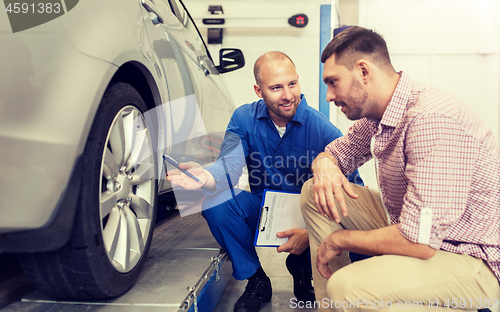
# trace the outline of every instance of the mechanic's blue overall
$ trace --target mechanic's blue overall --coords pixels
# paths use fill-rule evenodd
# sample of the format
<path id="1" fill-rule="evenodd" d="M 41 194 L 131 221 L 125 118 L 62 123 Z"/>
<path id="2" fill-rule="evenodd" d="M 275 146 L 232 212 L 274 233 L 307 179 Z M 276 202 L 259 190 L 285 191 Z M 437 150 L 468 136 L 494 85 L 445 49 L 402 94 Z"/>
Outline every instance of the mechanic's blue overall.
<path id="1" fill-rule="evenodd" d="M 262 99 L 253 103 L 244 105 L 236 109 L 229 123 L 218 160 L 207 169 L 213 176 L 218 185 L 213 192 L 204 191 L 206 198 L 203 204 L 203 214 L 215 239 L 228 254 L 233 264 L 233 276 L 239 280 L 247 279 L 255 273 L 260 264 L 253 242 L 258 221 L 263 191 L 269 189 L 300 193 L 303 184 L 312 176 L 311 165 L 315 157 L 324 150 L 326 145 L 342 135 L 341 131 L 332 124 L 323 114 L 308 106 L 303 94 L 294 118 L 286 125 L 286 133 L 281 137 L 268 112 L 267 106 Z M 237 183 L 245 165 L 247 164 L 251 193 L 231 187 Z M 347 176 L 351 182 L 363 185 L 360 174 L 356 171 Z"/>

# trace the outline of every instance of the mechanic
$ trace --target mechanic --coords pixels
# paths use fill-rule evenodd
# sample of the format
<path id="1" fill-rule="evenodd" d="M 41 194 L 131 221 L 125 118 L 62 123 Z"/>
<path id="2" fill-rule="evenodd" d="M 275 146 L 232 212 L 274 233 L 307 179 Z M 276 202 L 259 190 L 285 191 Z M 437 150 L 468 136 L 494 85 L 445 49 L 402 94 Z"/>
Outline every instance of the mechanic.
<path id="1" fill-rule="evenodd" d="M 327 100 L 336 104 L 349 119 L 356 121 L 347 134 L 329 144 L 312 164 L 313 178 L 302 187 L 301 206 L 310 239 L 314 281 L 317 301 L 325 303 L 319 310 L 352 311 L 373 310 L 374 306 L 412 308 L 405 303 L 420 302 L 421 306 L 438 310 L 450 307 L 473 310 L 498 306 L 500 270 L 500 150 L 491 131 L 470 108 L 455 97 L 435 88 L 412 82 L 405 72 L 395 72 L 390 60 L 385 40 L 374 31 L 360 27 L 351 27 L 336 35 L 323 51 L 321 60 L 324 64 L 324 81 L 327 85 Z M 354 171 L 371 158 L 375 160 L 380 192 L 350 184 L 344 175 Z M 348 265 L 347 251 L 377 256 Z"/>
<path id="2" fill-rule="evenodd" d="M 236 109 L 229 123 L 218 160 L 211 166 L 205 169 L 193 162 L 181 163 L 180 167 L 188 170 L 202 181 L 199 183 L 176 170 L 168 171 L 168 178 L 173 184 L 188 189 L 202 189 L 206 197 L 203 204 L 202 213 L 206 220 L 213 235 L 222 248 L 226 250 L 232 262 L 234 278 L 238 280 L 248 279 L 246 289 L 235 305 L 234 311 L 259 311 L 261 303 L 271 301 L 272 289 L 270 280 L 262 268 L 254 244 L 255 231 L 257 227 L 263 193 L 265 189 L 280 190 L 299 193 L 303 184 L 312 177 L 311 164 L 315 157 L 324 150 L 325 146 L 343 134 L 323 115 L 309 106 L 301 92 L 295 65 L 288 56 L 280 52 L 269 52 L 259 57 L 254 66 L 255 92 L 261 100 L 240 107 Z M 315 301 L 314 289 L 311 284 L 312 276 L 308 237 L 305 229 L 291 229 L 277 234 L 280 237 L 289 237 L 288 242 L 278 247 L 277 252 L 290 252 L 286 260 L 286 265 L 294 280 L 294 293 L 299 301 Z M 233 185 L 237 182 L 245 164 L 248 169 L 251 192 L 233 189 Z M 349 176 L 350 182 L 363 183 L 357 171 Z"/>

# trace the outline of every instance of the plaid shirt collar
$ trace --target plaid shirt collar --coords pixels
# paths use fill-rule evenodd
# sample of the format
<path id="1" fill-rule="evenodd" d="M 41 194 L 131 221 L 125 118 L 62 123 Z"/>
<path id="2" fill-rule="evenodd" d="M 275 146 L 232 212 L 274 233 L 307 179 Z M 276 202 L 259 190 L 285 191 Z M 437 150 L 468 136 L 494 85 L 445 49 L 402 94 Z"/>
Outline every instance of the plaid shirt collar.
<path id="1" fill-rule="evenodd" d="M 392 97 L 380 121 L 380 124 L 389 127 L 395 128 L 400 122 L 403 117 L 408 105 L 411 94 L 412 88 L 412 82 L 409 77 L 403 71 L 399 72 L 400 78 L 397 85 Z"/>

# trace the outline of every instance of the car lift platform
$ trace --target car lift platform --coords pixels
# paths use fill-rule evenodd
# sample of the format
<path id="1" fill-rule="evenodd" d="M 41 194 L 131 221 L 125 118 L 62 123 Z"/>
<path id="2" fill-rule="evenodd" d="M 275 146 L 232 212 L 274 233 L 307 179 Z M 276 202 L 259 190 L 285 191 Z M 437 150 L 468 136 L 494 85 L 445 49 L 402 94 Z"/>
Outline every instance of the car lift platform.
<path id="1" fill-rule="evenodd" d="M 217 304 L 232 273 L 232 268 L 226 253 L 221 251 L 219 246 L 212 236 L 203 217 L 198 213 L 182 217 L 176 212 L 172 216 L 156 225 L 154 236 L 148 258 L 136 284 L 124 295 L 110 300 L 94 300 L 86 301 L 56 300 L 37 290 L 27 295 L 20 301 L 15 302 L 0 310 L 4 312 L 25 312 L 65 311 L 76 312 L 82 311 L 91 312 L 97 311 L 110 312 L 121 311 L 160 312 L 211 312 Z"/>

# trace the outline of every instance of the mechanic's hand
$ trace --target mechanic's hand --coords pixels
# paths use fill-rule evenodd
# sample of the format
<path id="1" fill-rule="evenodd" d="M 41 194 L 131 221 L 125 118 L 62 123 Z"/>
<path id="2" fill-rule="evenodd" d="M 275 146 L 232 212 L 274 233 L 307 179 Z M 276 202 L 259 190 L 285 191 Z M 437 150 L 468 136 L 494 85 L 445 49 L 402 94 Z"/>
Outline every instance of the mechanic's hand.
<path id="1" fill-rule="evenodd" d="M 341 211 L 344 217 L 347 217 L 348 213 L 343 190 L 352 198 L 358 198 L 358 196 L 353 190 L 348 180 L 334 162 L 331 157 L 325 156 L 318 156 L 314 161 L 312 165 L 313 177 L 313 188 L 314 200 L 319 213 L 338 223 L 341 221 L 338 210 L 335 203 L 338 202 Z"/>
<path id="2" fill-rule="evenodd" d="M 276 233 L 276 236 L 280 238 L 289 237 L 289 241 L 277 248 L 277 252 L 288 252 L 293 254 L 300 255 L 309 245 L 309 241 L 306 229 L 296 228 Z"/>
<path id="3" fill-rule="evenodd" d="M 335 257 L 341 255 L 342 249 L 337 248 L 335 244 L 335 237 L 342 229 L 331 234 L 322 242 L 317 251 L 317 258 L 316 267 L 318 271 L 324 278 L 328 279 L 332 274 L 332 270 L 328 267 L 328 263 Z"/>
<path id="4" fill-rule="evenodd" d="M 189 161 L 191 162 L 179 163 L 179 167 L 187 170 L 201 181 L 202 183 L 196 181 L 184 173 L 177 169 L 173 169 L 167 172 L 167 179 L 174 185 L 180 186 L 187 190 L 195 190 L 205 186 L 209 180 L 211 174 L 207 171 L 199 164 L 195 162 Z"/>

